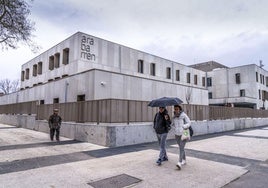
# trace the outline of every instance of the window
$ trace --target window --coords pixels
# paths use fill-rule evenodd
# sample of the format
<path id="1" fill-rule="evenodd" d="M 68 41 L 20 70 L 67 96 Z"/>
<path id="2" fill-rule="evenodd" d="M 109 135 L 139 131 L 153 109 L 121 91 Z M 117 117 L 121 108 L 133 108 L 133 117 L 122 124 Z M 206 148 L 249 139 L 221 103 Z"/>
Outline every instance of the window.
<path id="1" fill-rule="evenodd" d="M 38 66 L 37 71 L 38 69 L 38 74 L 41 75 L 42 73 L 42 62 L 38 62 Z"/>
<path id="2" fill-rule="evenodd" d="M 30 75 L 29 71 L 30 72 L 29 68 L 26 69 L 26 74 L 25 79 L 28 80 L 29 78 L 29 73 Z"/>
<path id="3" fill-rule="evenodd" d="M 212 92 L 209 92 L 208 94 L 208 98 L 211 99 L 212 99 Z"/>
<path id="4" fill-rule="evenodd" d="M 240 84 L 240 73 L 237 73 L 235 74 L 236 84 Z"/>
<path id="5" fill-rule="evenodd" d="M 150 66 L 150 75 L 155 76 L 155 63 L 151 63 Z"/>
<path id="6" fill-rule="evenodd" d="M 60 53 L 56 53 L 54 56 L 55 59 L 54 60 L 55 68 L 59 68 L 60 64 Z"/>
<path id="7" fill-rule="evenodd" d="M 63 51 L 63 55 L 62 64 L 66 65 L 69 64 L 69 48 L 65 48 Z"/>
<path id="8" fill-rule="evenodd" d="M 138 60 L 138 71 L 139 73 L 143 73 L 143 60 Z"/>
<path id="9" fill-rule="evenodd" d="M 266 91 L 264 90 L 262 90 L 262 100 L 265 101 L 266 97 Z"/>
<path id="10" fill-rule="evenodd" d="M 260 83 L 262 84 L 263 83 L 262 80 L 262 74 L 260 74 Z"/>
<path id="11" fill-rule="evenodd" d="M 33 76 L 37 76 L 37 64 L 34 64 L 33 67 L 33 74 L 32 72 Z"/>
<path id="12" fill-rule="evenodd" d="M 245 90 L 243 89 L 241 90 L 240 91 L 240 97 L 245 97 Z"/>
<path id="13" fill-rule="evenodd" d="M 77 99 L 78 103 L 80 101 L 85 101 L 85 95 L 77 95 Z"/>
<path id="14" fill-rule="evenodd" d="M 264 78 L 266 79 L 266 85 L 268 88 L 268 77 Z"/>
<path id="15" fill-rule="evenodd" d="M 207 79 L 207 86 L 210 87 L 212 86 L 212 79 L 213 78 L 209 77 Z"/>
<path id="16" fill-rule="evenodd" d="M 190 75 L 191 77 L 190 73 L 187 73 L 187 83 L 191 83 L 191 80 Z"/>
<path id="17" fill-rule="evenodd" d="M 194 84 L 197 85 L 198 83 L 198 79 L 197 75 L 194 75 Z"/>
<path id="18" fill-rule="evenodd" d="M 256 82 L 258 82 L 258 72 L 256 72 Z"/>
<path id="19" fill-rule="evenodd" d="M 259 90 L 259 99 L 261 99 L 261 90 Z"/>
<path id="20" fill-rule="evenodd" d="M 21 74 L 21 81 L 24 81 L 25 75 L 25 71 L 22 71 Z"/>
<path id="21" fill-rule="evenodd" d="M 49 70 L 53 70 L 54 68 L 54 56 L 50 56 L 49 59 Z"/>
<path id="22" fill-rule="evenodd" d="M 53 104 L 58 103 L 59 103 L 59 98 L 54 98 L 53 100 Z"/>
<path id="23" fill-rule="evenodd" d="M 39 101 L 40 105 L 45 104 L 45 100 L 41 100 Z"/>
<path id="24" fill-rule="evenodd" d="M 176 81 L 180 81 L 180 70 L 176 70 Z"/>
<path id="25" fill-rule="evenodd" d="M 172 68 L 168 67 L 166 69 L 166 77 L 167 79 L 171 79 L 171 69 Z"/>
<path id="26" fill-rule="evenodd" d="M 206 87 L 205 86 L 205 77 L 202 77 L 202 86 Z"/>

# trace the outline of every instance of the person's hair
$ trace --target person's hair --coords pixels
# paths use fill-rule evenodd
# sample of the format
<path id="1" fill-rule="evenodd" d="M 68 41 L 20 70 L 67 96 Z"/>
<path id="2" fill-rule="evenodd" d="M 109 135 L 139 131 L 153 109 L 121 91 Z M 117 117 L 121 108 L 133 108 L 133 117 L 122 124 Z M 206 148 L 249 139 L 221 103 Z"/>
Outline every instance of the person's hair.
<path id="1" fill-rule="evenodd" d="M 176 107 L 178 107 L 180 111 L 182 111 L 182 107 L 179 105 L 174 105 L 174 109 Z"/>

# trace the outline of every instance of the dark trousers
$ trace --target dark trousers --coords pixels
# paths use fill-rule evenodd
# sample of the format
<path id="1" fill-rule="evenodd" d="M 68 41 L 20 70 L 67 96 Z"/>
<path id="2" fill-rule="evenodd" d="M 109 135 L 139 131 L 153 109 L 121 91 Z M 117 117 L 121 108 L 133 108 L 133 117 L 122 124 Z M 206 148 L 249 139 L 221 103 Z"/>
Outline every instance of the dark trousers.
<path id="1" fill-rule="evenodd" d="M 60 128 L 50 128 L 50 139 L 53 140 L 55 132 L 56 132 L 56 140 L 59 140 Z"/>

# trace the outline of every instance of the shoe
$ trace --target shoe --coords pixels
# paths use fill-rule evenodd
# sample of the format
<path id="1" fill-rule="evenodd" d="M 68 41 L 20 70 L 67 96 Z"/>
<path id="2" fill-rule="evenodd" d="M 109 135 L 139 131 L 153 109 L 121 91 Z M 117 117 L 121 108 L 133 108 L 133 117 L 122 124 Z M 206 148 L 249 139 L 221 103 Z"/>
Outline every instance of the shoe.
<path id="1" fill-rule="evenodd" d="M 181 163 L 179 162 L 178 161 L 177 165 L 176 165 L 179 170 L 181 170 Z"/>
<path id="2" fill-rule="evenodd" d="M 182 160 L 181 165 L 186 165 L 186 160 Z"/>
<path id="3" fill-rule="evenodd" d="M 168 161 L 168 157 L 164 157 L 162 161 Z"/>
<path id="4" fill-rule="evenodd" d="M 156 162 L 158 165 L 159 167 L 161 164 L 162 160 L 159 158 Z"/>

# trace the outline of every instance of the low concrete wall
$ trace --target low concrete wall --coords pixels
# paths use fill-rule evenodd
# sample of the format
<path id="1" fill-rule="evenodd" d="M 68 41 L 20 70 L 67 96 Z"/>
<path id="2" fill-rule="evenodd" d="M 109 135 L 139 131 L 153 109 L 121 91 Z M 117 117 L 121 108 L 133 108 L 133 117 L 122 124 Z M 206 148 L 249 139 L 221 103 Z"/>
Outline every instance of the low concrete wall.
<path id="1" fill-rule="evenodd" d="M 61 136 L 77 140 L 91 143 L 109 147 L 113 147 L 129 145 L 152 142 L 157 140 L 155 133 L 152 127 L 152 123 L 138 123 L 126 125 L 127 124 L 103 124 L 85 123 L 63 122 L 61 128 Z M 208 121 L 192 121 L 192 126 L 194 130 L 194 135 L 202 135 L 241 129 L 250 128 L 267 125 L 268 118 L 243 118 L 239 119 L 222 120 Z M 29 129 L 47 133 L 49 133 L 48 123 L 44 120 L 36 120 L 36 116 L 22 115 L 0 115 L 0 121 L 1 123 Z M 168 136 L 168 139 L 173 139 L 174 137 L 173 131 L 172 129 Z"/>

